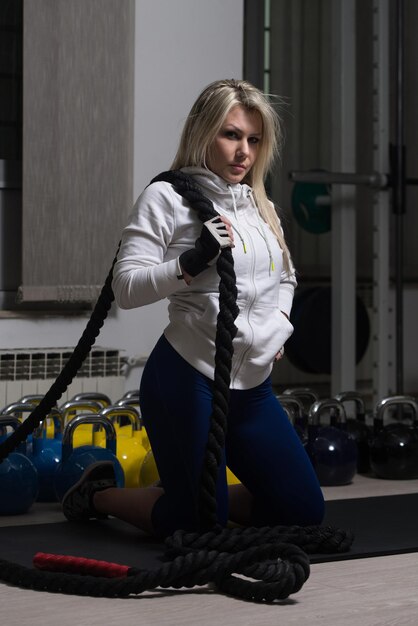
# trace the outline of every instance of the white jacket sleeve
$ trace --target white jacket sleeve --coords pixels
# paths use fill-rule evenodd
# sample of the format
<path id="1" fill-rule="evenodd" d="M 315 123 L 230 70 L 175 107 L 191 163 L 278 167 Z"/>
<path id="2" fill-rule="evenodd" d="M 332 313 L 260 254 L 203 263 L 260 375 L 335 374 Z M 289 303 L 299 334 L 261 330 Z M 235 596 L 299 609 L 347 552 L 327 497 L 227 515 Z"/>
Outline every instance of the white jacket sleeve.
<path id="1" fill-rule="evenodd" d="M 170 184 L 162 182 L 149 185 L 139 197 L 134 207 L 129 224 L 123 231 L 120 250 L 114 269 L 112 286 L 117 304 L 123 309 L 129 309 L 152 303 L 165 298 L 181 287 L 186 286 L 185 282 L 178 278 L 179 272 L 178 258 L 164 259 L 175 230 L 175 217 L 173 191 Z"/>

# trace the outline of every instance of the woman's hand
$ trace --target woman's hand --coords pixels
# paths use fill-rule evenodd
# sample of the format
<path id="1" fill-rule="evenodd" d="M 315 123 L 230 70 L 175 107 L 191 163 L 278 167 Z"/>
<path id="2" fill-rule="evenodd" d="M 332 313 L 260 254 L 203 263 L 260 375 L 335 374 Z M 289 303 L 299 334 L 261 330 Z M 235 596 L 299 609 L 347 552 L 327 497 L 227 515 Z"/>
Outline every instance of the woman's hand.
<path id="1" fill-rule="evenodd" d="M 284 354 L 284 346 L 282 346 L 282 347 L 276 355 L 274 361 L 276 362 L 283 358 Z"/>
<path id="2" fill-rule="evenodd" d="M 234 239 L 234 235 L 232 225 L 230 221 L 227 217 L 220 215 L 222 216 L 219 216 L 220 220 L 225 224 L 226 228 L 230 241 L 229 247 L 233 248 L 234 246 L 235 248 Z"/>
<path id="3" fill-rule="evenodd" d="M 282 357 L 283 358 L 285 352 L 284 347 L 283 345 L 280 350 L 278 352 L 275 357 L 275 362 L 279 361 Z M 289 316 L 283 311 L 280 312 L 289 320 Z"/>
<path id="4" fill-rule="evenodd" d="M 222 249 L 226 247 L 234 247 L 234 236 L 231 223 L 225 216 L 218 216 L 207 221 L 203 224 L 200 236 L 195 243 L 195 247 L 181 254 L 179 259 L 184 280 L 188 283 L 197 275 L 215 263 L 220 254 Z"/>

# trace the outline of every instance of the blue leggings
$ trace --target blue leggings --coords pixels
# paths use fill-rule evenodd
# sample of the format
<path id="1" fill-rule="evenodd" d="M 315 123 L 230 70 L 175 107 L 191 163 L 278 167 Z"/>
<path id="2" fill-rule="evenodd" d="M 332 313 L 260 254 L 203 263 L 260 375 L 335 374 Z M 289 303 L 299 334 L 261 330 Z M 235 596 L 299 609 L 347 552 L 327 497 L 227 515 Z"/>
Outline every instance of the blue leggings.
<path id="1" fill-rule="evenodd" d="M 251 493 L 254 499 L 251 524 L 256 526 L 273 525 L 313 525 L 321 523 L 324 515 L 324 503 L 321 489 L 310 461 L 294 429 L 272 391 L 271 382 L 268 378 L 263 384 L 248 390 L 231 390 L 225 450 L 217 485 L 217 512 L 219 524 L 226 525 L 228 518 L 228 488 L 226 478 L 226 464 Z M 148 433 L 165 493 L 156 503 L 152 512 L 152 522 L 157 533 L 166 536 L 178 529 L 192 530 L 197 528 L 197 498 L 212 407 L 212 381 L 193 368 L 177 353 L 163 335 L 158 342 L 148 360 L 143 373 L 140 390 L 140 405 L 145 427 Z"/>

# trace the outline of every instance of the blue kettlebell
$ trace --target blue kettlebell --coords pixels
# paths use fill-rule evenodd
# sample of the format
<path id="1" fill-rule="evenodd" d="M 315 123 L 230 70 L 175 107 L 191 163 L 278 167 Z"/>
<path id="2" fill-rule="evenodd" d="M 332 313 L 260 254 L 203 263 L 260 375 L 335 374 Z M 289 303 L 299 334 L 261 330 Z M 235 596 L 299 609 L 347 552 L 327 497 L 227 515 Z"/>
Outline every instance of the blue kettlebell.
<path id="1" fill-rule="evenodd" d="M 39 491 L 37 501 L 44 502 L 53 502 L 57 500 L 53 484 L 55 473 L 61 461 L 62 453 L 63 423 L 63 417 L 62 413 L 58 408 L 54 408 L 45 418 L 40 426 L 34 432 L 32 444 L 32 452 L 31 459 L 38 472 L 39 484 Z M 49 429 L 49 421 L 53 423 L 53 437 L 48 437 Z"/>
<path id="2" fill-rule="evenodd" d="M 339 485 L 349 484 L 356 473 L 358 453 L 356 443 L 350 434 L 344 430 L 346 419 L 344 406 L 337 399 L 326 399 L 314 402 L 309 411 L 308 420 L 308 440 L 306 444 L 306 449 L 322 486 Z M 336 413 L 338 417 L 338 422 L 334 419 L 338 425 L 320 425 L 320 415 L 326 411 Z"/>
<path id="3" fill-rule="evenodd" d="M 394 480 L 401 480 L 418 478 L 418 403 L 412 396 L 393 396 L 382 399 L 375 407 L 374 427 L 375 433 L 371 438 L 369 443 L 370 453 L 370 466 L 376 477 Z M 396 407 L 395 421 L 385 424 L 385 416 L 390 408 Z M 409 407 L 409 414 L 401 410 L 401 407 Z M 407 423 L 406 418 L 412 414 L 412 422 Z"/>
<path id="4" fill-rule="evenodd" d="M 103 404 L 97 401 L 85 399 L 86 400 L 75 400 L 67 401 L 63 404 L 60 407 L 64 420 L 64 428 L 68 422 L 78 415 L 83 414 L 98 414 L 103 408 Z M 76 447 L 89 444 L 92 440 L 92 434 L 93 428 L 92 424 L 85 424 L 77 429 L 77 433 L 73 440 L 73 447 Z"/>
<path id="5" fill-rule="evenodd" d="M 66 492 L 80 479 L 85 469 L 90 465 L 99 461 L 112 461 L 115 469 L 117 487 L 124 487 L 124 473 L 121 465 L 116 456 L 116 432 L 113 423 L 105 417 L 97 414 L 83 414 L 75 417 L 65 426 L 62 443 L 62 459 L 55 473 L 54 482 L 54 488 L 57 499 L 61 501 Z M 73 444 L 74 434 L 77 428 L 86 424 L 93 425 L 92 439 L 94 440 L 94 431 L 101 427 L 105 429 L 106 447 L 97 446 L 92 444 L 74 448 Z"/>
<path id="6" fill-rule="evenodd" d="M 18 446 L 17 451 L 11 452 L 0 464 L 0 515 L 14 515 L 26 513 L 35 501 L 38 493 L 38 476 L 36 468 L 29 458 L 24 454 L 26 446 L 25 441 Z M 11 427 L 15 431 L 20 425 L 19 419 L 10 415 L 0 415 L 0 427 L 2 434 L 0 441 L 4 441 L 8 436 L 7 431 L 7 427 Z"/>
<path id="7" fill-rule="evenodd" d="M 15 402 L 8 405 L 2 409 L 1 414 L 13 416 L 17 418 L 22 422 L 24 421 L 24 414 L 30 415 L 36 407 L 35 403 L 32 404 L 28 402 Z M 33 435 L 34 434 L 30 433 L 27 438 L 25 453 L 30 455 L 32 451 L 32 443 Z"/>

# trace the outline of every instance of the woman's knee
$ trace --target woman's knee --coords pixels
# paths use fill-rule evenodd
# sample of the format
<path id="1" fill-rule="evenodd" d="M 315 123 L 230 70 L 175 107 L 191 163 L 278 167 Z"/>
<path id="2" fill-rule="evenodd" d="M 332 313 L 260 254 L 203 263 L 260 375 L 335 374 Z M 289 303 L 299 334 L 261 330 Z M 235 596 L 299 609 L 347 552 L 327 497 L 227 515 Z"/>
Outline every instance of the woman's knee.
<path id="1" fill-rule="evenodd" d="M 325 514 L 325 504 L 322 492 L 319 486 L 311 490 L 305 490 L 303 493 L 295 491 L 291 493 L 277 493 L 270 497 L 261 499 L 254 496 L 253 519 L 254 525 L 259 526 L 293 525 L 302 526 L 320 525 L 323 521 Z"/>

